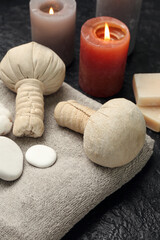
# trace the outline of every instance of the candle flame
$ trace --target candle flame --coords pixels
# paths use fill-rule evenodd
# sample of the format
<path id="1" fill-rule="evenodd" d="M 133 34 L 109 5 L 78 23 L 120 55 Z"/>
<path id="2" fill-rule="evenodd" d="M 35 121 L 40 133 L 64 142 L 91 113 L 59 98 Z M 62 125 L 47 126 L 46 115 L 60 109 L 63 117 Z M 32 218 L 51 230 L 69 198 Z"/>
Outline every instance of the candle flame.
<path id="1" fill-rule="evenodd" d="M 54 11 L 52 7 L 50 7 L 49 12 L 50 15 L 53 15 L 54 13 Z"/>
<path id="2" fill-rule="evenodd" d="M 105 29 L 104 36 L 104 40 L 110 40 L 110 34 L 109 27 L 107 23 L 105 23 Z"/>

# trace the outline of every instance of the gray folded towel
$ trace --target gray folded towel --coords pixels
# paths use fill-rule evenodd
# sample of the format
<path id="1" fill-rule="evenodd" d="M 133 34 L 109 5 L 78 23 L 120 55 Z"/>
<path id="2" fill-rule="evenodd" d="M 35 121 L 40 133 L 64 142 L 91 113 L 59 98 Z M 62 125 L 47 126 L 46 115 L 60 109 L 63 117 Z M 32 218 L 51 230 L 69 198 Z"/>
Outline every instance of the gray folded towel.
<path id="1" fill-rule="evenodd" d="M 45 98 L 45 131 L 43 137 L 38 139 L 28 138 L 16 138 L 11 134 L 8 136 L 16 142 L 21 148 L 24 154 L 29 147 L 35 144 L 45 144 L 55 149 L 58 155 L 57 163 L 48 169 L 39 169 L 29 165 L 25 160 L 23 176 L 15 182 L 7 182 L 0 180 L 0 239 L 5 240 L 34 240 L 56 240 L 60 239 L 81 219 L 92 209 L 99 203 L 135 176 L 145 165 L 152 154 L 154 142 L 149 136 L 146 136 L 145 144 L 139 155 L 130 163 L 123 167 L 112 169 L 101 167 L 91 162 L 85 155 L 83 149 L 83 136 L 70 130 L 58 126 L 53 117 L 53 112 L 56 105 L 59 101 L 74 99 L 81 103 L 94 109 L 98 109 L 102 105 L 97 102 L 85 96 L 68 85 L 64 83 L 61 89 L 56 93 Z M 4 103 L 7 108 L 14 113 L 15 99 L 15 94 L 11 92 L 0 82 L 0 102 Z"/>

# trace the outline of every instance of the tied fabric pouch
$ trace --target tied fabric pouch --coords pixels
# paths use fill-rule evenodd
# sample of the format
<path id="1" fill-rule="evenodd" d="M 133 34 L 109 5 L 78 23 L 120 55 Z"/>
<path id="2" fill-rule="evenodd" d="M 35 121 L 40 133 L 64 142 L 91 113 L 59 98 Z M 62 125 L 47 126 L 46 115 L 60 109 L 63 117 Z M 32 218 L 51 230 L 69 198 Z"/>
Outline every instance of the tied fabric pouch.
<path id="1" fill-rule="evenodd" d="M 60 90 L 56 93 L 49 96 L 45 97 L 45 130 L 44 135 L 40 138 L 35 139 L 31 138 L 17 138 L 11 133 L 7 136 L 15 141 L 20 147 L 24 154 L 30 146 L 37 144 L 44 144 L 55 149 L 57 153 L 57 162 L 51 167 L 44 169 L 37 168 L 29 165 L 24 158 L 24 168 L 22 176 L 16 181 L 12 182 L 6 182 L 0 179 L 0 239 L 6 240 L 10 239 L 15 240 L 31 240 L 35 239 L 42 240 L 59 240 L 79 221 L 91 210 L 104 199 L 121 187 L 135 176 L 145 165 L 151 156 L 153 151 L 154 141 L 147 135 L 145 145 L 137 157 L 131 162 L 123 167 L 111 169 L 99 166 L 91 162 L 85 155 L 83 148 L 83 136 L 68 129 L 59 127 L 56 122 L 53 116 L 54 109 L 58 102 L 73 99 L 82 104 L 94 109 L 99 109 L 101 104 L 91 99 L 64 83 Z M 0 82 L 0 102 L 4 104 L 12 113 L 14 113 L 15 103 L 15 94 L 10 91 Z"/>

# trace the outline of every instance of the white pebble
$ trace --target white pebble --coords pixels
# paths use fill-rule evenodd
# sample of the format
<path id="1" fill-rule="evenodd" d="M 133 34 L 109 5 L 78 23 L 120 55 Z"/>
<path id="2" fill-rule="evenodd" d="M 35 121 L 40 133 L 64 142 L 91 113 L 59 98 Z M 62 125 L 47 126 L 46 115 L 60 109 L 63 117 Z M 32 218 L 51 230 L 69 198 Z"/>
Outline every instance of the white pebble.
<path id="1" fill-rule="evenodd" d="M 12 127 L 12 122 L 5 116 L 1 116 L 0 114 L 0 135 L 5 135 L 10 132 L 10 131 Z"/>
<path id="2" fill-rule="evenodd" d="M 39 168 L 45 168 L 49 167 L 55 163 L 56 159 L 56 154 L 55 150 L 47 146 L 43 145 L 35 145 L 31 147 L 27 150 L 27 151 L 25 155 L 26 160 L 32 165 Z"/>
<path id="3" fill-rule="evenodd" d="M 11 130 L 12 126 L 12 120 L 13 122 L 12 116 L 9 110 L 0 103 L 0 135 L 4 135 L 8 134 Z"/>
<path id="4" fill-rule="evenodd" d="M 0 136 L 0 179 L 2 179 L 8 181 L 12 181 L 18 179 L 21 175 L 23 171 L 23 154 L 20 148 L 15 142 L 10 139 L 9 138 Z"/>

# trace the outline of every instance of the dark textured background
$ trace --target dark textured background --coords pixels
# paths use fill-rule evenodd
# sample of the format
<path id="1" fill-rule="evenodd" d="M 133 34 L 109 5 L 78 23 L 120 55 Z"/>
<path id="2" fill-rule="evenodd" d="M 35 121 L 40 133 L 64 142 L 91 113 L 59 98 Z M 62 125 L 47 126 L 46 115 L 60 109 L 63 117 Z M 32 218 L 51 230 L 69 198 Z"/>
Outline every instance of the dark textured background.
<path id="1" fill-rule="evenodd" d="M 114 240 L 135 239 L 156 240 L 160 239 L 160 134 L 148 130 L 148 134 L 155 139 L 155 143 L 154 154 L 144 169 L 131 181 L 111 196 L 106 199 L 93 210 L 72 229 L 62 240 L 105 240 L 109 239 Z M 160 11 L 159 0 L 143 0 L 142 8 L 136 44 L 133 54 L 128 57 L 124 85 L 120 93 L 113 97 L 124 97 L 130 100 L 134 101 L 132 86 L 132 78 L 134 73 L 160 72 Z M 29 0 L 0 0 L 0 61 L 9 48 L 31 41 L 30 26 L 29 11 L 28 4 Z M 76 37 L 75 58 L 73 64 L 68 68 L 65 81 L 75 88 L 81 91 L 78 84 L 79 47 L 79 43 L 80 29 L 83 23 L 88 19 L 95 16 L 95 10 L 96 0 L 77 0 L 77 20 Z M 95 99 L 103 104 L 107 99 Z"/>

